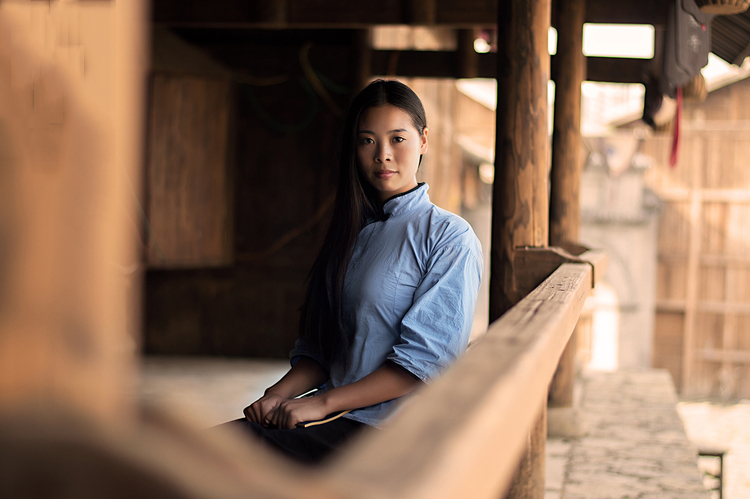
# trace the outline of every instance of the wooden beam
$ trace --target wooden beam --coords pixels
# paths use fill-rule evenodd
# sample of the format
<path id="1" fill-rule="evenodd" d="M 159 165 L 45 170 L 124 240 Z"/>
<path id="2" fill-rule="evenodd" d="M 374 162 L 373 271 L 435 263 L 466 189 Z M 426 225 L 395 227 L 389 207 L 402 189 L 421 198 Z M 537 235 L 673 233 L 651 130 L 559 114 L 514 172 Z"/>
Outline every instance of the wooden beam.
<path id="1" fill-rule="evenodd" d="M 171 26 L 218 27 L 291 28 L 352 28 L 357 29 L 379 25 L 436 25 L 448 27 L 465 28 L 495 25 L 497 17 L 497 0 L 381 0 L 376 10 L 367 4 L 345 0 L 265 0 L 250 2 L 239 0 L 215 0 L 208 2 L 201 0 L 153 0 L 153 19 L 156 24 Z M 600 0 L 587 0 L 587 13 L 586 22 L 666 25 L 667 0 L 635 0 L 628 2 L 604 2 Z"/>
<path id="2" fill-rule="evenodd" d="M 395 74 L 405 77 L 450 78 L 463 78 L 460 52 L 443 51 L 391 50 L 372 50 L 372 66 L 373 74 L 384 75 L 389 73 L 395 61 Z M 644 70 L 651 60 L 621 58 L 589 57 L 585 59 L 587 81 L 595 81 L 625 83 L 642 83 Z M 481 78 L 495 78 L 497 74 L 497 55 L 493 53 L 475 54 L 472 66 L 475 76 Z M 551 56 L 551 65 L 553 80 L 560 64 L 557 56 Z"/>
<path id="3" fill-rule="evenodd" d="M 596 57 L 587 57 L 585 64 L 585 81 L 621 83 L 643 83 L 645 71 L 651 61 L 650 59 L 643 59 Z M 555 56 L 552 60 L 553 75 L 559 73 L 557 67 L 560 63 L 559 59 Z"/>
<path id="4" fill-rule="evenodd" d="M 609 2 L 598 0 L 586 0 L 585 11 L 585 23 L 606 23 L 635 24 L 666 25 L 668 8 L 670 0 L 640 0 L 620 2 Z"/>

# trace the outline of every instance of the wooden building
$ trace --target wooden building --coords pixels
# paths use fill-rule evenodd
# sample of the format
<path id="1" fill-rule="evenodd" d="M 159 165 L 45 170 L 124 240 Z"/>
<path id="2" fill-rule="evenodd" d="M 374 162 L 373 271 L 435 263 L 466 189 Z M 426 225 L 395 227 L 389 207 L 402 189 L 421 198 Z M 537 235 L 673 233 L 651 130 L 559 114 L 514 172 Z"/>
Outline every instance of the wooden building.
<path id="1" fill-rule="evenodd" d="M 657 307 L 653 365 L 669 369 L 677 385 L 685 396 L 732 398 L 750 398 L 750 268 L 748 258 L 750 247 L 750 128 L 750 80 L 745 79 L 711 92 L 705 101 L 686 103 L 681 124 L 683 145 L 678 161 L 673 168 L 668 165 L 670 136 L 659 135 L 644 140 L 640 149 L 657 160 L 647 177 L 648 184 L 663 200 L 658 252 Z"/>
<path id="2" fill-rule="evenodd" d="M 583 21 L 651 24 L 667 34 L 671 9 L 684 3 L 646 0 L 621 3 L 537 0 L 432 0 L 384 1 L 375 10 L 347 0 L 230 0 L 70 1 L 0 3 L 0 158 L 0 441 L 0 496 L 100 497 L 118 494 L 140 497 L 443 497 L 542 497 L 547 408 L 571 405 L 574 348 L 565 348 L 598 271 L 598 256 L 576 246 L 578 219 L 580 85 L 583 77 L 607 81 L 639 81 L 649 61 L 582 58 L 581 41 Z M 432 78 L 495 77 L 498 83 L 490 286 L 490 328 L 484 338 L 385 430 L 368 436 L 333 464 L 312 474 L 245 442 L 207 439 L 157 414 L 142 413 L 132 391 L 142 338 L 148 351 L 281 355 L 295 334 L 290 304 L 300 303 L 301 282 L 323 234 L 338 121 L 348 99 L 370 76 L 381 74 Z M 368 28 L 393 23 L 457 30 L 455 50 L 373 50 Z M 479 54 L 470 49 L 474 28 L 497 29 L 497 53 Z M 555 122 L 550 155 L 546 95 L 550 75 L 557 83 Z M 558 54 L 551 61 L 546 47 L 549 25 L 559 28 Z M 261 335 L 255 327 L 271 324 L 277 336 Z M 145 335 L 141 337 L 141 305 L 145 306 Z M 148 63 L 152 39 L 155 65 Z M 143 283 L 142 262 L 150 267 Z"/>

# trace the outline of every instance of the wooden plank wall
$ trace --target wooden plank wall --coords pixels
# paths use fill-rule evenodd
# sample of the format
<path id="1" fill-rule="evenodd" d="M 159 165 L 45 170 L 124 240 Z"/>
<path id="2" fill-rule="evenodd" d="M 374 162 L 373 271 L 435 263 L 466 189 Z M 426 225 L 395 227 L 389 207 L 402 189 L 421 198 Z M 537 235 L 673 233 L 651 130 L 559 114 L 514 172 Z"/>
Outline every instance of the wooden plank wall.
<path id="1" fill-rule="evenodd" d="M 232 263 L 218 268 L 207 260 L 176 268 L 148 270 L 145 291 L 145 353 L 162 354 L 286 357 L 298 334 L 298 310 L 303 301 L 304 283 L 324 234 L 332 189 L 332 177 L 339 124 L 335 111 L 318 97 L 304 78 L 300 60 L 305 45 L 312 44 L 306 59 L 314 70 L 338 85 L 347 87 L 353 60 L 349 33 L 275 31 L 249 34 L 247 38 L 225 40 L 225 32 L 213 33 L 214 39 L 197 32 L 180 33 L 195 51 L 199 49 L 215 64 L 221 63 L 232 79 L 232 103 L 229 138 L 233 145 L 228 151 L 227 196 L 222 198 L 218 184 L 208 199 L 193 195 L 183 200 L 194 204 L 180 207 L 188 214 L 199 215 L 204 203 L 218 216 L 224 206 L 231 212 Z M 221 125 L 226 117 L 226 88 L 205 72 L 216 73 L 215 69 L 196 54 L 184 54 L 189 66 L 178 79 L 187 99 L 204 95 L 216 102 L 205 121 Z M 223 143 L 222 133 L 202 138 L 193 145 L 183 143 L 205 126 L 198 112 L 180 111 L 190 122 L 161 121 L 162 128 L 170 123 L 183 128 L 177 150 L 191 151 L 195 145 L 210 148 Z M 203 151 L 201 160 L 193 159 L 194 178 L 189 185 L 197 186 L 211 178 L 216 163 Z M 331 92 L 336 106 L 344 109 L 349 95 Z M 152 144 L 156 134 L 170 131 L 150 129 Z"/>
<path id="2" fill-rule="evenodd" d="M 148 234 L 148 263 L 150 268 L 200 267 L 228 265 L 233 261 L 233 198 L 228 169 L 230 147 L 229 132 L 231 108 L 230 100 L 231 86 L 229 79 L 211 79 L 202 77 L 155 73 L 151 79 L 149 121 L 149 154 L 147 166 L 147 216 L 150 224 Z"/>
<path id="3" fill-rule="evenodd" d="M 671 136 L 656 136 L 645 141 L 641 151 L 656 159 L 656 165 L 647 175 L 647 182 L 663 200 L 658 255 L 657 310 L 654 351 L 654 366 L 668 368 L 685 396 L 707 396 L 727 398 L 750 398 L 750 170 L 747 159 L 750 155 L 750 81 L 746 80 L 713 92 L 704 103 L 688 103 L 685 107 L 680 158 L 673 170 L 668 165 Z"/>

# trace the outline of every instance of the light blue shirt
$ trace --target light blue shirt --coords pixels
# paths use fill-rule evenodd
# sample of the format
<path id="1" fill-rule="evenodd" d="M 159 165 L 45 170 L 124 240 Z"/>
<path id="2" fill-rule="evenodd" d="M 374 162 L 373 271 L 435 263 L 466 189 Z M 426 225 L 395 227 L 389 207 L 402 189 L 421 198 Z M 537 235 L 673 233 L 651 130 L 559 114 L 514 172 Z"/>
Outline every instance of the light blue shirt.
<path id="1" fill-rule="evenodd" d="M 383 207 L 384 217 L 365 226 L 359 234 L 345 278 L 343 310 L 344 325 L 350 333 L 351 346 L 347 365 L 329 365 L 330 379 L 319 393 L 357 381 L 391 361 L 425 382 L 433 378 L 454 361 L 467 347 L 483 267 L 480 243 L 469 224 L 458 216 L 435 206 L 429 200 L 427 184 L 421 184 L 415 189 L 387 200 Z M 377 427 L 395 408 L 399 399 L 395 399 L 353 411 L 345 417 Z M 291 352 L 291 357 L 308 356 L 325 366 L 321 354 L 303 337 Z"/>

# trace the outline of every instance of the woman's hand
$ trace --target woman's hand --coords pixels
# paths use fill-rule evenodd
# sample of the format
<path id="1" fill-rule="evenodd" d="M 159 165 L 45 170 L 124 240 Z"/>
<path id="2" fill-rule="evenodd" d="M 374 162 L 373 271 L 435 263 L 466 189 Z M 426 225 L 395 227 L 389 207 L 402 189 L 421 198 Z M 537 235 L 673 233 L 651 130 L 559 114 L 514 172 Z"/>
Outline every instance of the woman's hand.
<path id="1" fill-rule="evenodd" d="M 298 399 L 288 399 L 281 402 L 275 407 L 267 417 L 271 424 L 281 429 L 291 429 L 295 428 L 296 424 L 302 422 L 319 420 L 325 418 L 329 413 L 324 396 L 314 396 Z"/>
<path id="2" fill-rule="evenodd" d="M 268 427 L 271 423 L 268 417 L 271 412 L 278 407 L 280 403 L 287 399 L 277 394 L 266 394 L 249 406 L 244 409 L 244 413 L 247 420 L 261 425 L 264 427 Z"/>

